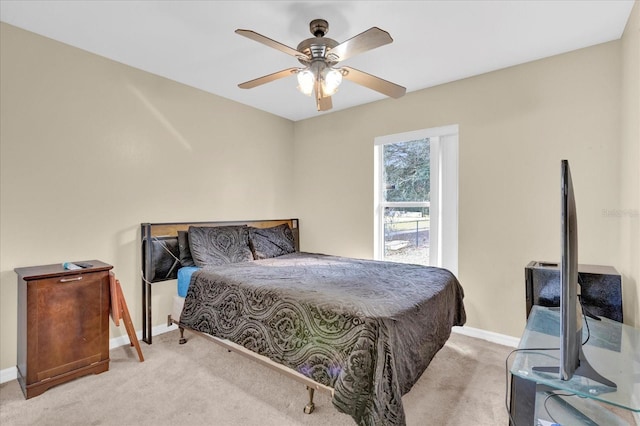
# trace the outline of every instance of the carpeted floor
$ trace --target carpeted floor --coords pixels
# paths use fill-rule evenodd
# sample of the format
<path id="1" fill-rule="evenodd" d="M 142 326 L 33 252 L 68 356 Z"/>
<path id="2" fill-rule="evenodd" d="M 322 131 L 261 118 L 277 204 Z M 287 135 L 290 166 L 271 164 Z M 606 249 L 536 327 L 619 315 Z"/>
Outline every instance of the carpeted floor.
<path id="1" fill-rule="evenodd" d="M 302 413 L 307 400 L 307 393 L 303 385 L 242 356 L 231 352 L 203 338 L 187 333 L 189 343 L 179 346 L 177 330 L 154 337 L 153 345 L 141 344 L 146 361 L 140 364 L 132 347 L 124 346 L 111 350 L 110 370 L 102 374 L 87 376 L 53 388 L 37 397 L 25 401 L 16 380 L 0 385 L 0 425 L 261 425 L 354 425 L 353 419 L 335 410 L 327 393 L 315 392 L 316 410 L 309 415 Z M 504 361 L 511 348 L 454 333 L 410 392 L 403 397 L 408 425 L 506 425 L 508 421 L 504 405 L 505 380 Z"/>
<path id="2" fill-rule="evenodd" d="M 141 344 L 146 361 L 139 364 L 135 350 L 127 345 L 111 350 L 110 371 L 97 375 L 86 376 L 50 389 L 40 396 L 25 400 L 16 380 L 0 385 L 0 426 L 21 425 L 169 425 L 173 426 L 210 425 L 286 426 L 291 425 L 355 425 L 354 421 L 334 408 L 327 393 L 315 392 L 316 409 L 310 416 L 302 412 L 308 398 L 304 385 L 238 354 L 232 353 L 204 338 L 188 333 L 189 342 L 185 345 L 178 345 L 178 330 L 154 337 L 154 345 Z M 505 405 L 505 358 L 513 349 L 454 333 L 410 392 L 403 397 L 408 426 L 508 425 Z M 621 418 L 620 424 L 627 425 L 637 424 L 629 411 L 607 407 Z"/>

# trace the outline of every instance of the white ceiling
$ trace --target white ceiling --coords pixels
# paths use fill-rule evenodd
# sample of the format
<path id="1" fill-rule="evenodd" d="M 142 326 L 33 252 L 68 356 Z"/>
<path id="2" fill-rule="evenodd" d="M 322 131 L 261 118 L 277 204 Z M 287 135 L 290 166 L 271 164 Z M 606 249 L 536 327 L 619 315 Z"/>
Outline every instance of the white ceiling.
<path id="1" fill-rule="evenodd" d="M 290 77 L 248 90 L 238 88 L 236 84 L 299 64 L 295 58 L 233 33 L 236 28 L 250 29 L 293 48 L 302 40 L 310 37 L 308 23 L 317 17 L 329 21 L 329 37 L 341 42 L 373 26 L 387 30 L 394 39 L 393 43 L 356 56 L 341 63 L 405 86 L 409 92 L 620 38 L 633 6 L 633 0 L 594 0 L 404 1 L 96 1 L 71 1 L 0 0 L 0 20 L 7 23 L 117 61 L 292 120 L 298 120 L 318 115 L 314 100 L 297 92 L 295 77 Z M 334 109 L 323 114 L 382 99 L 383 95 L 345 80 L 333 100 Z"/>

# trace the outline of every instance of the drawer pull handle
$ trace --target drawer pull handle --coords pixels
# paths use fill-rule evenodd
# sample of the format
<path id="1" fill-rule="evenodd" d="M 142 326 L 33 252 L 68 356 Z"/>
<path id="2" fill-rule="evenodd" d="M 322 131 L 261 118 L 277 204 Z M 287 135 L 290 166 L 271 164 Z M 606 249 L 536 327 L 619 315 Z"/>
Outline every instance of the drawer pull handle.
<path id="1" fill-rule="evenodd" d="M 69 282 L 78 281 L 82 280 L 82 276 L 78 276 L 80 277 L 70 278 L 63 278 L 58 282 L 64 283 Z"/>

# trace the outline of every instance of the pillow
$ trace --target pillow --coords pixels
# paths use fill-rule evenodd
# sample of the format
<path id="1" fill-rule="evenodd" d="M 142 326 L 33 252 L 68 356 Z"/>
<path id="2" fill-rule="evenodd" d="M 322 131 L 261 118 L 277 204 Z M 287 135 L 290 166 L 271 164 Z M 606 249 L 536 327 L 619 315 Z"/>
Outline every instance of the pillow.
<path id="1" fill-rule="evenodd" d="M 270 258 L 280 256 L 286 254 L 295 252 L 295 242 L 293 233 L 287 223 L 269 228 L 249 228 L 249 240 L 252 253 L 255 260 Z"/>
<path id="2" fill-rule="evenodd" d="M 200 267 L 211 266 L 248 261 L 252 260 L 253 258 L 248 242 L 248 232 L 246 226 L 197 227 L 191 226 L 188 232 L 189 245 L 192 257 L 196 265 Z"/>
<path id="3" fill-rule="evenodd" d="M 188 235 L 188 231 L 178 231 L 178 237 L 179 259 L 182 267 L 196 266 L 191 254 L 189 243 Z"/>

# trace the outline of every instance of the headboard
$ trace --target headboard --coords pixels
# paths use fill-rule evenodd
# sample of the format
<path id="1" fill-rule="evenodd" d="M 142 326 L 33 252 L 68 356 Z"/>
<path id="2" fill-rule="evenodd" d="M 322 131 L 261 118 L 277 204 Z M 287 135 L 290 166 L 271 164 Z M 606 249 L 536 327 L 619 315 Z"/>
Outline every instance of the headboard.
<path id="1" fill-rule="evenodd" d="M 153 283 L 177 278 L 177 272 L 180 267 L 178 241 L 178 231 L 188 231 L 190 226 L 208 226 L 212 227 L 223 226 L 235 226 L 244 225 L 257 228 L 269 228 L 287 223 L 294 234 L 296 252 L 299 248 L 298 219 L 283 219 L 281 220 L 260 220 L 238 221 L 208 222 L 153 223 L 141 223 L 142 251 L 142 267 L 143 279 L 148 282 Z"/>
<path id="2" fill-rule="evenodd" d="M 150 344 L 151 340 L 151 284 L 177 278 L 177 271 L 181 266 L 179 258 L 178 231 L 188 231 L 190 226 L 209 226 L 213 227 L 222 226 L 237 226 L 244 225 L 257 228 L 268 228 L 284 224 L 288 224 L 292 231 L 295 242 L 295 249 L 299 252 L 299 234 L 298 219 L 281 219 L 277 220 L 258 220 L 236 221 L 204 222 L 145 223 L 141 223 L 141 240 L 142 276 L 143 310 L 143 340 Z"/>

